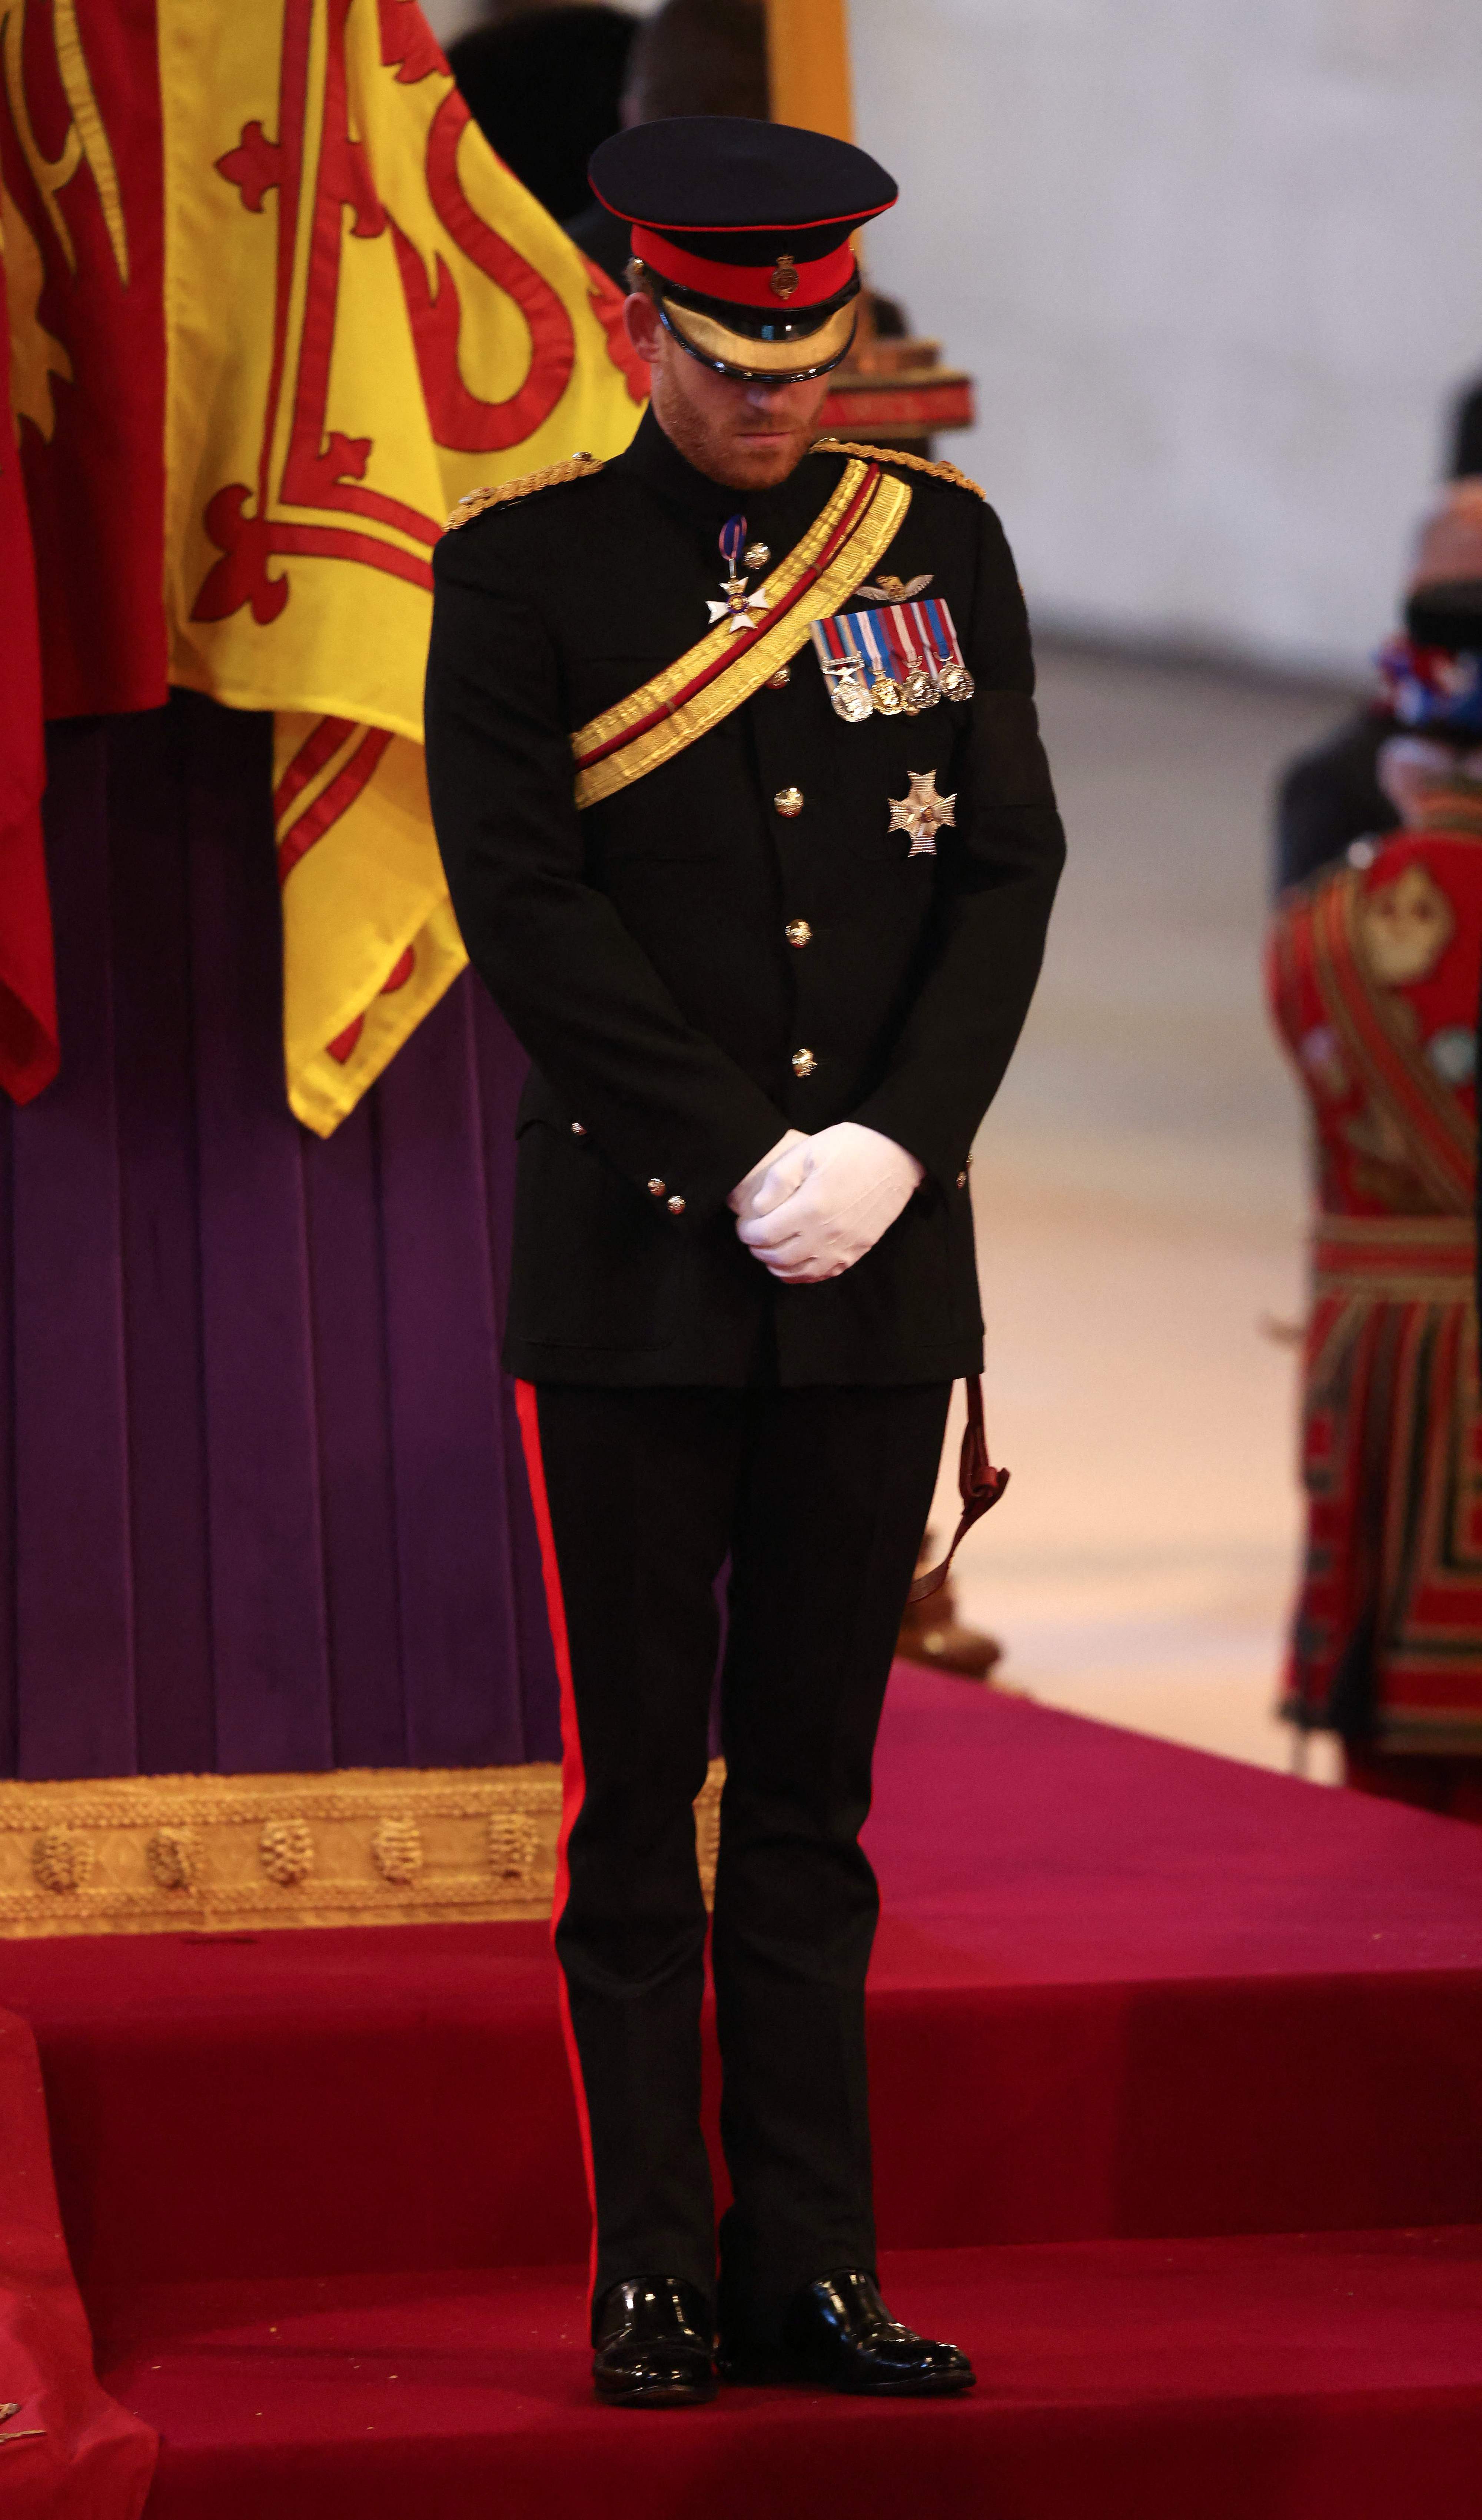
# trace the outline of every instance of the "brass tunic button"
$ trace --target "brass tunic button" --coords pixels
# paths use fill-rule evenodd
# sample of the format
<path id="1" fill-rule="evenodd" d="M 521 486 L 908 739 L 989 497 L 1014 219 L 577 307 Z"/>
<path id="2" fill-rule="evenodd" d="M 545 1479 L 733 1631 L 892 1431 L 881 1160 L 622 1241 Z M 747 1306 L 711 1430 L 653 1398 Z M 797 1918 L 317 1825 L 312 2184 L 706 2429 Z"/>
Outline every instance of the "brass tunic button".
<path id="1" fill-rule="evenodd" d="M 957 1187 L 961 1190 L 966 1186 L 967 1176 L 966 1171 L 961 1171 L 957 1177 Z"/>
<path id="2" fill-rule="evenodd" d="M 785 928 L 785 935 L 789 945 L 797 949 L 805 948 L 811 941 L 813 932 L 809 922 L 802 919 L 795 919 L 787 922 Z"/>
<path id="3" fill-rule="evenodd" d="M 666 1202 L 668 1212 L 677 1217 L 683 1215 L 686 1210 L 686 1202 L 683 1196 L 676 1194 L 669 1197 Z"/>
<path id="4" fill-rule="evenodd" d="M 770 548 L 763 542 L 758 540 L 750 543 L 745 547 L 743 556 L 745 567 L 749 571 L 763 570 L 771 560 Z"/>
<path id="5" fill-rule="evenodd" d="M 653 1177 L 649 1180 L 647 1187 L 650 1194 L 655 1197 L 663 1197 L 666 1191 L 666 1183 L 657 1177 Z"/>
<path id="6" fill-rule="evenodd" d="M 768 680 L 766 688 L 775 691 L 781 691 L 788 687 L 791 677 L 791 668 L 789 664 L 784 663 Z"/>
<path id="7" fill-rule="evenodd" d="M 802 812 L 804 800 L 802 793 L 796 787 L 787 787 L 777 791 L 774 797 L 774 806 L 779 815 L 790 819 Z"/>
<path id="8" fill-rule="evenodd" d="M 791 1058 L 791 1065 L 795 1075 L 803 1079 L 815 1072 L 818 1063 L 815 1055 L 805 1047 L 794 1052 Z"/>
<path id="9" fill-rule="evenodd" d="M 577 1138 L 583 1138 L 587 1134 L 585 1125 L 574 1119 L 570 1125 L 570 1133 Z"/>

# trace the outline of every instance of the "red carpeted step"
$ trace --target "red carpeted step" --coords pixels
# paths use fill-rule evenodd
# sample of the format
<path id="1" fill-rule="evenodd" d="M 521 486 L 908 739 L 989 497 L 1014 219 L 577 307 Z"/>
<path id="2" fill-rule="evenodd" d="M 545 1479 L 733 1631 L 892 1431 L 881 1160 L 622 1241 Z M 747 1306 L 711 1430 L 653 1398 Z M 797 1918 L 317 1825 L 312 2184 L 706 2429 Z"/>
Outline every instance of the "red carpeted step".
<path id="1" fill-rule="evenodd" d="M 586 2385 L 582 2277 L 575 2271 L 358 2277 L 148 2290 L 114 2306 L 99 2339 L 104 2382 L 164 2441 L 148 2520 L 463 2520 L 481 2510 L 519 2520 L 739 2520 L 840 2510 L 855 2520 L 933 2520 L 949 2511 L 990 2520 L 1387 2520 L 1401 2512 L 1462 2520 L 1476 2510 L 1482 2460 L 1482 2230 L 1435 2229 L 1281 2238 L 1103 2243 L 928 2253 L 886 2262 L 886 2291 L 900 2313 L 968 2348 L 982 2376 L 973 2396 L 947 2404 L 873 2406 L 788 2390 L 727 2392 L 714 2408 L 649 2416 L 597 2408 Z"/>
<path id="2" fill-rule="evenodd" d="M 872 1986 L 872 2054 L 881 2237 L 892 2247 L 1482 2221 L 1482 1831 L 1315 1788 L 900 1668 L 887 1708 L 871 1839 L 886 1905 Z M 42 2054 L 63 2214 L 84 2294 L 139 2281 L 578 2261 L 586 2246 L 586 2209 L 546 1931 L 534 1924 L 203 1938 L 120 1937 L 0 1946 L 0 2002 L 31 2019 Z"/>

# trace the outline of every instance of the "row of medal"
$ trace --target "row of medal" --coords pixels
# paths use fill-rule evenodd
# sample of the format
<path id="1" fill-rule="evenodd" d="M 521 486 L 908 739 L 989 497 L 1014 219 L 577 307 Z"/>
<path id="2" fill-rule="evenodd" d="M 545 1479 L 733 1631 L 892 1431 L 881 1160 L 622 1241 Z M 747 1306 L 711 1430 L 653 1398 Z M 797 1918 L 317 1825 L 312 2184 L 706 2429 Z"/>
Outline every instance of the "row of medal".
<path id="1" fill-rule="evenodd" d="M 966 703 L 973 696 L 975 681 L 966 665 L 948 606 L 935 598 L 839 614 L 813 623 L 811 634 L 836 713 L 848 723 L 862 723 L 875 714 L 915 716 L 944 700 Z"/>

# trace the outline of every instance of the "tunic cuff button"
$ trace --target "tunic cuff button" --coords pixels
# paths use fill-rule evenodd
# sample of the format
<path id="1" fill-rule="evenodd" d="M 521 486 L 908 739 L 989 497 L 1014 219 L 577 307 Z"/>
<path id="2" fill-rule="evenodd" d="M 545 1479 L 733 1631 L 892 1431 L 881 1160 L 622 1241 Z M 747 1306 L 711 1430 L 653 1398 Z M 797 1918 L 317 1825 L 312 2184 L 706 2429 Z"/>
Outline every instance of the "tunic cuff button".
<path id="1" fill-rule="evenodd" d="M 805 1046 L 792 1054 L 791 1064 L 794 1074 L 801 1079 L 814 1073 L 818 1063 L 815 1055 Z"/>
<path id="2" fill-rule="evenodd" d="M 650 1194 L 654 1197 L 663 1197 L 666 1191 L 666 1183 L 657 1177 L 653 1177 L 649 1180 L 647 1187 Z"/>
<path id="3" fill-rule="evenodd" d="M 666 1202 L 668 1212 L 677 1218 L 686 1212 L 686 1202 L 683 1196 L 676 1194 L 669 1197 Z"/>

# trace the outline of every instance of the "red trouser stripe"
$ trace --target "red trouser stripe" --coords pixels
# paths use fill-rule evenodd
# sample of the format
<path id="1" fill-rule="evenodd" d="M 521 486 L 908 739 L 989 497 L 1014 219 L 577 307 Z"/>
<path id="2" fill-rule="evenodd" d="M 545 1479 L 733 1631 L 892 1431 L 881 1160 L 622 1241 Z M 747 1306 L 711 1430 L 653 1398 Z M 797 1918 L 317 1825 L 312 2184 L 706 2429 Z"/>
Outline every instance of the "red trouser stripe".
<path id="1" fill-rule="evenodd" d="M 543 1465 L 536 1387 L 522 1380 L 516 1383 L 516 1407 L 541 1555 L 549 1623 L 560 1684 L 562 1750 L 562 1798 L 552 1924 L 553 1940 L 569 1893 L 568 1840 L 585 1799 L 585 1777 L 576 1712 L 565 1613 Z M 579 2125 L 586 2178 L 593 2218 L 589 2282 L 595 2290 L 597 2260 L 596 2192 L 590 2118 L 563 1971 L 559 1973 L 561 2014 Z"/>

